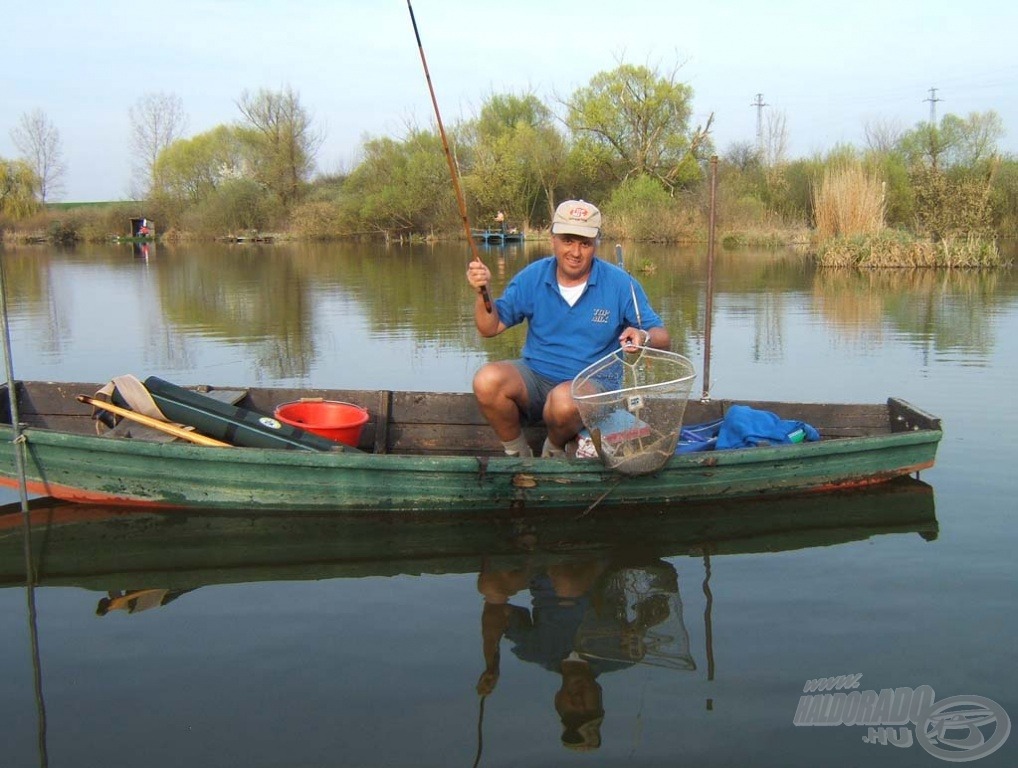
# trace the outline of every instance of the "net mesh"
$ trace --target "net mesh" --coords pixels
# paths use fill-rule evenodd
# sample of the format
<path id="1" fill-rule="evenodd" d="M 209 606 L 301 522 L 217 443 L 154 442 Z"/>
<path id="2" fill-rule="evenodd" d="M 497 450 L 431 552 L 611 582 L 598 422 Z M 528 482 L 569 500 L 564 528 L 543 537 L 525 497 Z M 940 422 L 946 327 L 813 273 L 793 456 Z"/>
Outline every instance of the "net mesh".
<path id="1" fill-rule="evenodd" d="M 582 420 L 601 459 L 608 468 L 629 475 L 646 474 L 660 469 L 675 452 L 684 413 L 695 376 L 693 365 L 687 358 L 672 352 L 646 347 L 636 347 L 631 350 L 619 349 L 586 368 L 573 380 L 571 390 Z"/>
<path id="2" fill-rule="evenodd" d="M 669 563 L 663 561 L 640 566 L 626 567 L 612 573 L 598 596 L 596 613 L 587 615 L 577 634 L 577 650 L 585 656 L 631 664 L 640 664 L 682 670 L 694 670 L 696 666 L 690 650 L 689 636 L 685 627 L 676 571 Z"/>

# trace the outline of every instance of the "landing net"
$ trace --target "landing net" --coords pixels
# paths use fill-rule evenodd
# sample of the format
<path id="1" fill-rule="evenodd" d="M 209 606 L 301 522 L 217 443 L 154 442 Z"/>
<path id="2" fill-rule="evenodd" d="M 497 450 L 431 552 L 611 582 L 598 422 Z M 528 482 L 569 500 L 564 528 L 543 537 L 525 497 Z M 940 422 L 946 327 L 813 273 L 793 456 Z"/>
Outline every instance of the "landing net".
<path id="1" fill-rule="evenodd" d="M 572 382 L 571 392 L 596 450 L 607 468 L 629 475 L 646 474 L 660 469 L 673 455 L 679 438 L 683 417 L 695 376 L 693 364 L 682 355 L 648 347 L 636 347 L 629 350 L 621 348 L 583 370 Z"/>

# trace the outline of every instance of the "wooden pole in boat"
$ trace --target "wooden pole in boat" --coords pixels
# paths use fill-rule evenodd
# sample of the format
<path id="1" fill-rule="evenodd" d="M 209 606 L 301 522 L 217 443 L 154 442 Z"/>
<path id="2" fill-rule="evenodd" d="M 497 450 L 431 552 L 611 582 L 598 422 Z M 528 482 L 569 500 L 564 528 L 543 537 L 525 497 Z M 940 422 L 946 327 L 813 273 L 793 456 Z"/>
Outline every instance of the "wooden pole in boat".
<path id="1" fill-rule="evenodd" d="M 713 155 L 710 160 L 710 187 L 708 241 L 708 262 L 705 311 L 703 386 L 701 402 L 705 403 L 710 402 L 710 368 L 714 281 L 714 266 L 716 210 L 717 155 Z"/>
<path id="2" fill-rule="evenodd" d="M 232 447 L 231 444 L 194 432 L 185 429 L 176 425 L 153 418 L 110 403 L 83 395 L 79 395 L 75 398 L 80 402 L 88 404 L 98 409 L 102 409 L 157 430 L 200 445 L 220 447 Z"/>
<path id="3" fill-rule="evenodd" d="M 410 0 L 406 0 L 414 31 L 437 122 L 444 151 L 449 168 L 464 231 L 472 253 L 472 261 L 478 262 L 482 261 L 480 257 L 468 218 L 465 200 L 459 181 L 454 160 L 450 150 L 446 134 L 440 114 L 439 108 L 414 14 Z M 492 313 L 492 303 L 486 286 L 482 286 L 480 291 L 487 313 Z"/>

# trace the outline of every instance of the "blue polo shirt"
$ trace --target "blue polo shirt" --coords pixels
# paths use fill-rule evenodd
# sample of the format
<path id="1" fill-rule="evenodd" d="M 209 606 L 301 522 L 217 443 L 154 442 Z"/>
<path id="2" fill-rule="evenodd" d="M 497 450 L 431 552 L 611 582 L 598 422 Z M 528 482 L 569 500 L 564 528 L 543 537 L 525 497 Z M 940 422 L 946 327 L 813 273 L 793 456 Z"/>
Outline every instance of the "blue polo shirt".
<path id="1" fill-rule="evenodd" d="M 586 367 L 619 348 L 619 336 L 628 325 L 647 330 L 664 324 L 651 307 L 643 288 L 623 269 L 597 258 L 593 260 L 586 288 L 575 304 L 570 307 L 560 293 L 556 275 L 556 259 L 551 255 L 530 264 L 514 277 L 495 304 L 501 322 L 509 328 L 527 319 L 528 327 L 522 357 L 525 363 L 539 375 L 557 382 L 571 380 Z M 634 291 L 639 303 L 641 324 L 637 319 L 633 298 Z"/>

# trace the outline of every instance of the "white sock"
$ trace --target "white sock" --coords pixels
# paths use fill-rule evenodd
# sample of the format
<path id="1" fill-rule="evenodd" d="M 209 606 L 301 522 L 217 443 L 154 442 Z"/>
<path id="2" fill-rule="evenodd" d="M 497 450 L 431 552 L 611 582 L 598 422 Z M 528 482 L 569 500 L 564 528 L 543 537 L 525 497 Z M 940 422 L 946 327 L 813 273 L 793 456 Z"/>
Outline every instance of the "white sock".
<path id="1" fill-rule="evenodd" d="M 567 456 L 565 450 L 554 445 L 549 438 L 546 437 L 543 446 L 541 456 L 543 458 L 547 458 L 551 457 L 560 458 Z"/>
<path id="2" fill-rule="evenodd" d="M 533 452 L 524 435 L 523 434 L 510 441 L 504 441 L 503 444 L 506 455 L 510 456 L 529 457 L 533 457 Z"/>

